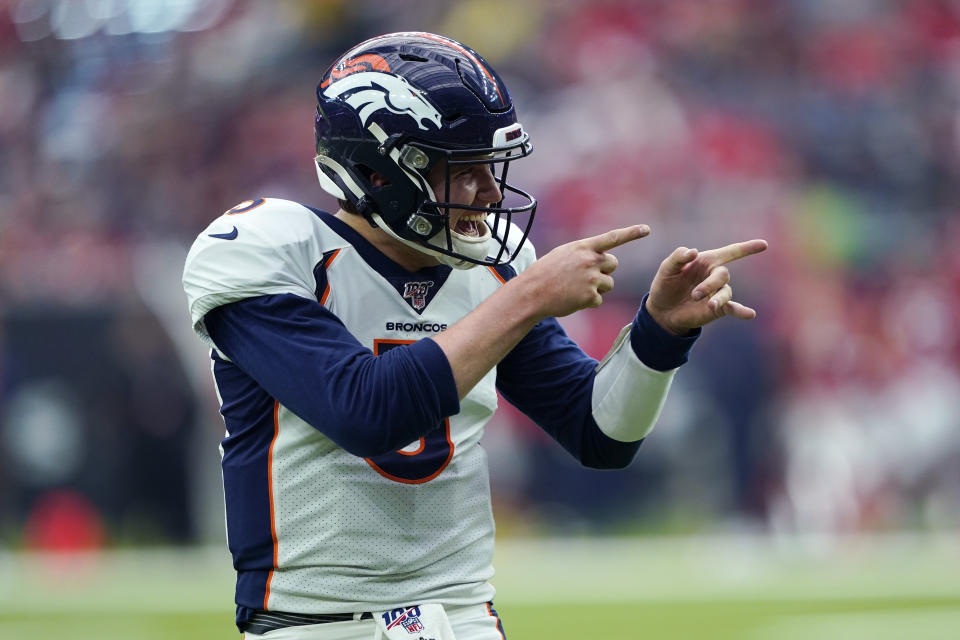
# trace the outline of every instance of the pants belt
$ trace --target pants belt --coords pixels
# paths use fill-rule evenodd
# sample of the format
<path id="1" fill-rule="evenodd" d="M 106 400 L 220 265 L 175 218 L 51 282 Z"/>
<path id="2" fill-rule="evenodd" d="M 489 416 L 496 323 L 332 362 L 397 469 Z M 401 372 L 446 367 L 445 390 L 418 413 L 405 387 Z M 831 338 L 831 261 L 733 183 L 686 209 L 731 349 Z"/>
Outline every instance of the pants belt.
<path id="1" fill-rule="evenodd" d="M 304 614 L 261 610 L 255 612 L 247 622 L 242 625 L 241 631 L 258 635 L 262 635 L 268 632 L 287 627 L 349 621 L 356 619 L 356 615 L 351 613 L 335 614 Z M 372 619 L 373 615 L 369 612 L 363 612 L 358 619 Z"/>

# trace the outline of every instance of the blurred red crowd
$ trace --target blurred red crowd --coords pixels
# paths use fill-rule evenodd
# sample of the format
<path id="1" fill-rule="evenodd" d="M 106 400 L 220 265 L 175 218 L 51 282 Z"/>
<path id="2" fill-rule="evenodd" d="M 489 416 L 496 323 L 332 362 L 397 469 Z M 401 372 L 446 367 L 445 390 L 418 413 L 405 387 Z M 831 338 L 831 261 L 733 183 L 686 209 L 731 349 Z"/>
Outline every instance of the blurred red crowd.
<path id="1" fill-rule="evenodd" d="M 770 240 L 769 252 L 734 268 L 735 292 L 761 315 L 750 327 L 709 327 L 680 378 L 662 425 L 641 457 L 639 474 L 658 472 L 664 496 L 684 499 L 717 517 L 750 517 L 778 530 L 843 530 L 960 524 L 960 424 L 960 257 L 960 4 L 943 0 L 820 2 L 725 0 L 691 3 L 617 1 L 404 3 L 310 2 L 284 6 L 240 0 L 222 3 L 219 18 L 204 31 L 108 34 L 106 26 L 80 38 L 24 36 L 57 12 L 24 15 L 21 2 L 0 2 L 0 300 L 5 315 L 22 307 L 140 306 L 134 279 L 138 253 L 162 241 L 186 247 L 208 221 L 237 202 L 260 196 L 283 197 L 329 208 L 335 204 L 319 190 L 311 163 L 314 85 L 330 60 L 358 39 L 386 31 L 423 28 L 447 33 L 475 47 L 502 72 L 534 141 L 536 154 L 510 171 L 540 199 L 534 239 L 540 249 L 636 221 L 651 224 L 653 236 L 619 251 L 618 286 L 607 305 L 565 325 L 593 356 L 600 357 L 633 311 L 659 261 L 676 245 L 706 248 L 754 237 Z M 508 473 L 512 491 L 535 497 L 545 491 L 528 456 L 529 473 Z M 506 414 L 517 435 L 511 446 L 539 447 L 539 441 L 516 415 Z M 699 484 L 713 485 L 709 508 L 690 496 Z M 700 447 L 719 446 L 723 455 L 708 457 Z M 177 282 L 157 282 L 177 296 Z M 511 27 L 497 18 L 509 10 Z"/>

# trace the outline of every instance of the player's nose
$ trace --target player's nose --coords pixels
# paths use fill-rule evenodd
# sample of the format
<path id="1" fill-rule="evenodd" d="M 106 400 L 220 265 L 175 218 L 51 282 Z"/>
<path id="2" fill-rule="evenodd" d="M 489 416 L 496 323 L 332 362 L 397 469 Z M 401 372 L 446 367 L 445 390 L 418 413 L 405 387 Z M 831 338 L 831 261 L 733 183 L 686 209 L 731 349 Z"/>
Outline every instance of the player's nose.
<path id="1" fill-rule="evenodd" d="M 500 202 L 503 198 L 502 192 L 496 179 L 493 170 L 488 165 L 482 174 L 480 185 L 477 194 L 477 199 L 485 203 L 493 203 Z"/>

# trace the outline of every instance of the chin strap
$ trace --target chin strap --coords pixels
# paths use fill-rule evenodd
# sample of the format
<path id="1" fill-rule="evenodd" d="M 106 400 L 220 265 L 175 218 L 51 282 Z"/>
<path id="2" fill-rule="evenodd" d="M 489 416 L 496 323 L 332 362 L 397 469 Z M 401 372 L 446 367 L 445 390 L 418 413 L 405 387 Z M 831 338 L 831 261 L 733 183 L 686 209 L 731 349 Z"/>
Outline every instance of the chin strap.
<path id="1" fill-rule="evenodd" d="M 378 227 L 392 237 L 407 246 L 436 258 L 443 264 L 457 269 L 466 270 L 478 266 L 476 263 L 453 256 L 401 237 L 388 226 L 378 213 L 371 213 L 368 218 Z M 454 251 L 479 261 L 487 256 L 487 246 L 492 235 L 486 223 L 481 221 L 485 229 L 485 233 L 480 237 L 463 240 L 464 236 L 451 230 L 451 237 Z M 433 236 L 430 240 L 442 240 L 446 233 L 442 231 Z"/>

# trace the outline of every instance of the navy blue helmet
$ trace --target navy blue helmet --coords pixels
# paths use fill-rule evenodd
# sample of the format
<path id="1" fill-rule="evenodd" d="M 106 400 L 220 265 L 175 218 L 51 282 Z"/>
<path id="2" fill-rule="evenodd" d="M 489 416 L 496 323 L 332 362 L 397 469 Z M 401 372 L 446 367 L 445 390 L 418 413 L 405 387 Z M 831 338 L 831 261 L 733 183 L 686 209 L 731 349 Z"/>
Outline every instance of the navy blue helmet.
<path id="1" fill-rule="evenodd" d="M 352 204 L 356 211 L 401 242 L 439 258 L 442 262 L 459 268 L 510 263 L 528 235 L 536 207 L 536 199 L 506 182 L 509 162 L 532 153 L 532 143 L 518 120 L 508 90 L 496 72 L 473 50 L 449 38 L 419 31 L 387 34 L 362 42 L 339 57 L 324 75 L 317 89 L 316 166 L 323 189 Z M 449 202 L 451 170 L 462 164 L 489 163 L 502 194 L 511 194 L 517 206 L 505 207 L 503 200 L 486 207 Z M 489 214 L 468 236 L 450 227 L 450 209 L 477 211 Z M 434 193 L 426 177 L 440 161 L 446 164 L 445 193 Z M 509 237 L 515 214 L 527 214 L 525 224 L 518 224 Z M 375 184 L 370 179 L 374 172 L 383 178 Z M 514 250 L 507 249 L 508 236 Z"/>

